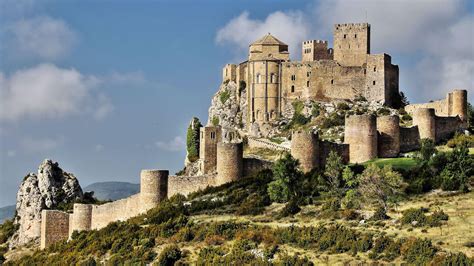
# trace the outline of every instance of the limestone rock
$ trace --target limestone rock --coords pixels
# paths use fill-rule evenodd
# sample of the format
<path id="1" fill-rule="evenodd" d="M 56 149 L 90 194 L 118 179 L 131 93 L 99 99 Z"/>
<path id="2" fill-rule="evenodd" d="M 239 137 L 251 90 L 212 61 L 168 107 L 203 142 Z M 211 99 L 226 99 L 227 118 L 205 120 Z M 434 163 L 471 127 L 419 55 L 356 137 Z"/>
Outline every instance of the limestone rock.
<path id="1" fill-rule="evenodd" d="M 236 83 L 232 81 L 227 83 L 223 83 L 217 93 L 213 96 L 209 110 L 209 116 L 208 124 L 213 124 L 217 122 L 223 129 L 223 131 L 228 128 L 229 129 L 242 129 L 244 125 L 245 116 L 242 110 L 246 108 L 246 96 L 241 93 L 239 98 L 239 89 Z"/>
<path id="2" fill-rule="evenodd" d="M 57 163 L 47 159 L 40 164 L 37 174 L 31 173 L 26 176 L 21 184 L 17 194 L 16 213 L 13 222 L 19 226 L 18 231 L 14 234 L 10 240 L 10 247 L 25 245 L 31 242 L 37 243 L 40 237 L 41 223 L 41 211 L 44 209 L 55 209 L 62 203 L 74 202 L 83 198 L 83 191 L 77 179 L 73 174 L 64 172 Z"/>

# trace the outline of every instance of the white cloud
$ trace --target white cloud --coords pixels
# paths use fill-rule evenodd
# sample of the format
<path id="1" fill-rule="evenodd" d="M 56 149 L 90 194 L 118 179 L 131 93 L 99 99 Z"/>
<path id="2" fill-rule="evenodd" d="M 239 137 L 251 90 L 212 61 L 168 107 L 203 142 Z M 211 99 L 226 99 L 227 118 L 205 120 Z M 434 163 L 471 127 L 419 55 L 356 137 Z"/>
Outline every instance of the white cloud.
<path id="1" fill-rule="evenodd" d="M 98 85 L 100 79 L 93 76 L 84 75 L 74 69 L 64 69 L 51 64 L 41 64 L 34 67 L 20 70 L 7 77 L 0 71 L 0 119 L 10 121 L 18 121 L 25 118 L 41 119 L 44 118 L 61 118 L 69 115 L 80 114 L 86 112 L 91 112 L 95 119 L 102 119 L 113 110 L 113 106 L 109 99 L 103 94 L 99 94 L 92 89 Z"/>
<path id="2" fill-rule="evenodd" d="M 459 0 L 441 0 L 423 1 L 401 0 L 360 0 L 356 1 L 336 0 L 314 1 L 314 6 L 303 11 L 279 11 L 272 13 L 262 20 L 251 19 L 247 11 L 232 19 L 216 33 L 216 41 L 220 44 L 230 44 L 246 52 L 250 43 L 270 31 L 283 41 L 289 44 L 293 59 L 300 54 L 300 42 L 306 39 L 328 39 L 332 42 L 333 24 L 338 23 L 367 22 L 371 23 L 371 53 L 391 53 L 393 64 L 400 64 L 401 89 L 415 102 L 425 101 L 435 98 L 442 98 L 454 88 L 462 88 L 472 90 L 474 71 L 474 20 L 472 15 L 468 13 L 466 7 L 467 1 Z M 469 99 L 474 99 L 473 95 L 469 93 Z M 405 61 L 400 61 L 401 58 L 410 59 Z"/>
<path id="3" fill-rule="evenodd" d="M 155 144 L 158 148 L 163 150 L 170 151 L 181 151 L 185 149 L 186 143 L 184 139 L 180 136 L 177 136 L 172 139 L 173 140 L 167 141 L 157 141 Z"/>
<path id="4" fill-rule="evenodd" d="M 217 43 L 225 45 L 229 44 L 238 48 L 241 55 L 247 52 L 249 44 L 264 36 L 265 34 L 270 33 L 290 46 L 290 52 L 292 57 L 299 56 L 301 42 L 308 38 L 310 30 L 310 26 L 307 22 L 302 11 L 292 11 L 284 12 L 278 11 L 270 14 L 263 20 L 254 19 L 250 18 L 250 13 L 246 11 L 229 21 L 225 26 L 218 30 L 216 38 Z"/>
<path id="5" fill-rule="evenodd" d="M 134 84 L 141 84 L 147 82 L 147 81 L 144 74 L 143 73 L 139 71 L 134 71 L 136 72 L 112 72 L 111 74 L 103 76 L 103 80 L 108 83 L 119 84 L 123 85 Z"/>
<path id="6" fill-rule="evenodd" d="M 25 137 L 21 139 L 19 144 L 22 150 L 27 153 L 31 153 L 44 152 L 49 151 L 55 149 L 64 143 L 65 139 L 63 136 L 59 136 L 61 137 L 53 138 L 39 138 Z"/>
<path id="7" fill-rule="evenodd" d="M 99 94 L 97 101 L 97 105 L 96 109 L 93 114 L 94 118 L 97 120 L 102 120 L 106 117 L 113 111 L 115 107 L 114 106 L 108 97 L 103 94 Z"/>
<path id="8" fill-rule="evenodd" d="M 42 59 L 53 60 L 61 57 L 67 54 L 73 46 L 77 39 L 76 33 L 63 21 L 46 16 L 41 16 L 33 18 L 18 20 L 6 27 L 6 31 L 11 37 L 10 41 L 5 45 L 17 55 L 21 57 L 30 56 Z"/>

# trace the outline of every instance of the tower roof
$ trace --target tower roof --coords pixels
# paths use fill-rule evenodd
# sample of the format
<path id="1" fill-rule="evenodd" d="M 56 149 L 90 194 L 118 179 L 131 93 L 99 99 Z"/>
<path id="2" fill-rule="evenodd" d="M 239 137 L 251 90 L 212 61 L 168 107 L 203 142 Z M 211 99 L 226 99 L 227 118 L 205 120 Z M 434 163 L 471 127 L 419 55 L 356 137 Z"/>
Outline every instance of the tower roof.
<path id="1" fill-rule="evenodd" d="M 268 34 L 264 36 L 258 40 L 251 44 L 252 45 L 288 45 L 279 40 L 275 37 L 269 33 Z"/>

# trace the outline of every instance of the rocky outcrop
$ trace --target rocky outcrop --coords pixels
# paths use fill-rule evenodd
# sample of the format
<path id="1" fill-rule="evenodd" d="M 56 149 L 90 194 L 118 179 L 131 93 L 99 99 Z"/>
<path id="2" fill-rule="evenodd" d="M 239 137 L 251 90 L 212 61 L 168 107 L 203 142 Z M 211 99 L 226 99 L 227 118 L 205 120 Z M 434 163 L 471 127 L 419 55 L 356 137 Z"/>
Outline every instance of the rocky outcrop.
<path id="1" fill-rule="evenodd" d="M 208 124 L 219 124 L 224 129 L 223 134 L 226 129 L 234 129 L 238 130 L 245 127 L 245 123 L 244 108 L 246 108 L 246 101 L 245 90 L 242 90 L 239 96 L 239 87 L 235 82 L 232 81 L 223 83 L 217 93 L 213 96 L 208 114 Z"/>
<path id="2" fill-rule="evenodd" d="M 26 176 L 21 184 L 17 194 L 16 213 L 13 222 L 19 226 L 18 231 L 14 234 L 10 240 L 10 247 L 24 245 L 32 242 L 37 243 L 40 237 L 41 223 L 41 211 L 44 209 L 54 209 L 61 205 L 83 199 L 83 191 L 77 179 L 73 174 L 65 172 L 59 167 L 57 162 L 46 159 L 40 164 L 37 174 L 31 173 Z"/>

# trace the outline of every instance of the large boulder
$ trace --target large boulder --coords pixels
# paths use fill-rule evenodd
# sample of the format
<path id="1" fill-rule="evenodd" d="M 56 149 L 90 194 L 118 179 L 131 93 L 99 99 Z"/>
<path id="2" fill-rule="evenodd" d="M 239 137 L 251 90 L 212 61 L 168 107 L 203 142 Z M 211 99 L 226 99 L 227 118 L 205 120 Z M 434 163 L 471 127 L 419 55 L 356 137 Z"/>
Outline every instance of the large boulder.
<path id="1" fill-rule="evenodd" d="M 83 191 L 77 179 L 73 174 L 65 172 L 59 167 L 57 162 L 46 159 L 40 164 L 37 174 L 31 173 L 26 176 L 21 184 L 17 194 L 16 213 L 14 218 L 14 222 L 19 228 L 10 240 L 10 247 L 20 246 L 30 243 L 38 243 L 41 231 L 41 213 L 43 209 L 54 209 L 61 205 L 77 201 L 83 199 Z"/>

